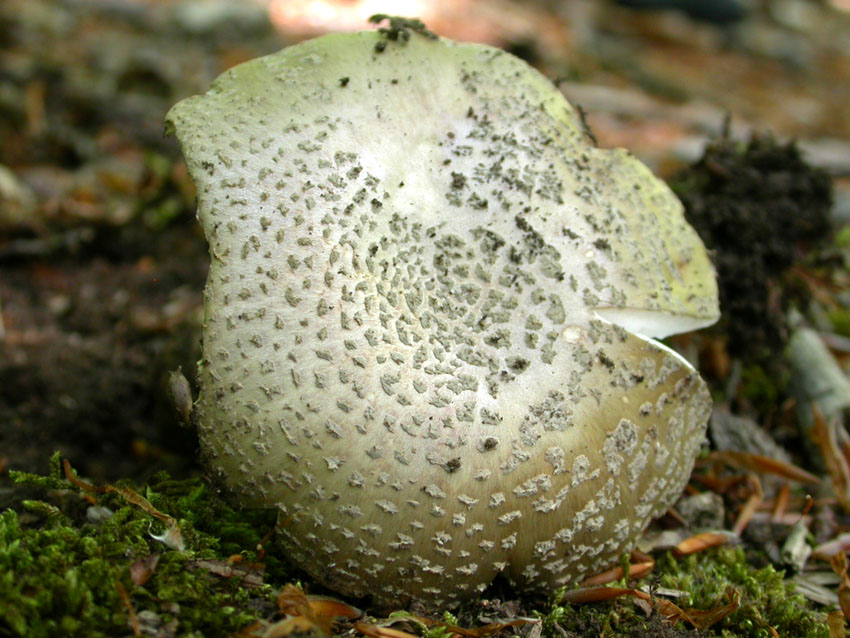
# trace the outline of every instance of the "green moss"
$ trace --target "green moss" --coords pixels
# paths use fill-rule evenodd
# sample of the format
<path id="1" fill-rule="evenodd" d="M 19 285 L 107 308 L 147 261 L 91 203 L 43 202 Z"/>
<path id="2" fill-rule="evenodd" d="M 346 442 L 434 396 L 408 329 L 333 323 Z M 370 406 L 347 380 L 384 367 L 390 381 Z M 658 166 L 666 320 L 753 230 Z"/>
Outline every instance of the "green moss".
<path id="1" fill-rule="evenodd" d="M 793 585 L 784 582 L 784 573 L 777 571 L 771 566 L 756 570 L 749 565 L 742 548 L 717 549 L 675 560 L 668 554 L 659 561 L 660 585 L 688 592 L 687 596 L 679 601 L 680 606 L 708 609 L 725 603 L 725 593 L 730 586 L 740 591 L 740 603 L 736 611 L 712 627 L 720 636 L 771 636 L 768 626 L 772 627 L 782 636 L 828 637 L 828 630 L 823 620 L 802 597 L 794 593 Z"/>
<path id="2" fill-rule="evenodd" d="M 771 638 L 771 626 L 779 635 L 803 638 L 827 638 L 829 634 L 823 616 L 814 611 L 811 604 L 794 592 L 792 585 L 784 581 L 784 575 L 770 567 L 755 569 L 749 565 L 742 548 L 717 548 L 676 560 L 669 553 L 659 558 L 654 574 L 639 584 L 650 587 L 662 587 L 680 591 L 685 594 L 673 602 L 680 607 L 708 610 L 729 604 L 727 593 L 733 587 L 739 594 L 739 605 L 735 612 L 713 625 L 702 634 L 729 638 L 740 637 Z M 666 628 L 658 622 L 657 614 L 648 619 L 630 598 L 624 597 L 601 603 L 582 605 L 563 605 L 556 603 L 562 594 L 555 595 L 548 612 L 543 616 L 544 636 L 563 636 L 560 630 L 579 635 L 596 635 L 608 637 L 631 636 L 694 636 L 693 627 L 681 622 Z"/>
<path id="3" fill-rule="evenodd" d="M 48 475 L 44 476 L 25 472 L 10 471 L 10 476 L 15 483 L 57 490 L 68 489 L 69 485 L 63 476 L 61 464 L 61 456 L 57 451 L 50 458 Z"/>
<path id="4" fill-rule="evenodd" d="M 245 587 L 240 577 L 224 578 L 198 564 L 198 560 L 225 561 L 233 554 L 241 554 L 246 562 L 258 561 L 257 548 L 274 523 L 273 512 L 236 512 L 211 495 L 200 480 L 174 481 L 160 475 L 143 489 L 135 488 L 159 510 L 178 519 L 187 551 L 174 551 L 151 536 L 162 531 L 162 523 L 135 505 L 127 504 L 119 494 L 98 495 L 98 504 L 113 513 L 97 524 L 86 520 L 87 503 L 70 483 L 60 477 L 57 456 L 48 477 L 14 473 L 13 481 L 45 488 L 44 501 L 21 501 L 22 514 L 9 510 L 0 514 L 0 636 L 48 637 L 53 636 L 125 636 L 131 633 L 128 608 L 118 588 L 124 588 L 139 623 L 174 623 L 177 635 L 227 636 L 273 611 L 273 586 Z M 158 563 L 147 581 L 137 586 L 130 577 L 130 567 L 138 560 L 158 555 Z M 263 557 L 268 567 L 265 583 L 284 582 L 285 575 L 279 562 Z"/>
<path id="5" fill-rule="evenodd" d="M 651 621 L 634 603 L 632 599 L 623 597 L 608 601 L 590 604 L 567 605 L 557 603 L 563 593 L 563 589 L 555 594 L 548 612 L 536 614 L 543 620 L 543 635 L 552 638 L 563 638 L 563 631 L 569 636 L 598 636 L 602 638 L 611 638 L 639 636 L 644 632 L 648 635 L 652 635 L 653 627 L 656 623 Z"/>
<path id="6" fill-rule="evenodd" d="M 774 366 L 773 374 L 760 365 L 750 365 L 742 368 L 740 385 L 738 391 L 739 396 L 747 400 L 755 407 L 759 414 L 764 414 L 773 406 L 780 406 L 787 381 L 787 372 Z"/>
<path id="7" fill-rule="evenodd" d="M 36 531 L 23 528 L 16 512 L 8 510 L 0 514 L 0 634 L 13 636 L 104 635 L 127 629 L 120 614 L 114 614 L 121 604 L 114 580 L 120 580 L 120 572 L 112 567 L 108 552 L 92 538 L 59 521 L 48 522 L 46 527 Z"/>
<path id="8" fill-rule="evenodd" d="M 176 636 L 229 636 L 257 620 L 274 616 L 274 593 L 291 579 L 273 553 L 260 559 L 266 564 L 265 585 L 247 588 L 241 578 L 218 577 L 198 561 L 222 562 L 237 553 L 249 564 L 259 560 L 256 551 L 274 525 L 274 512 L 232 510 L 211 494 L 199 478 L 176 481 L 163 474 L 154 476 L 148 485 L 135 489 L 160 511 L 178 519 L 187 551 L 169 549 L 151 536 L 162 532 L 162 522 L 116 494 L 97 495 L 98 504 L 113 512 L 97 524 L 85 517 L 89 504 L 61 474 L 59 459 L 54 457 L 48 477 L 15 473 L 15 481 L 44 489 L 44 500 L 20 501 L 20 513 L 8 509 L 0 515 L 0 636 L 50 637 L 55 636 L 130 636 L 129 615 L 118 585 L 127 593 L 139 623 L 173 624 Z M 741 594 L 739 609 L 700 635 L 681 622 L 670 628 L 656 613 L 649 619 L 630 597 L 586 605 L 560 605 L 557 592 L 549 603 L 523 604 L 521 615 L 541 617 L 545 636 L 636 636 L 770 636 L 770 626 L 783 636 L 826 638 L 828 631 L 822 618 L 783 581 L 783 575 L 772 568 L 752 569 L 742 549 L 719 548 L 684 558 L 660 557 L 654 574 L 638 583 L 646 587 L 664 587 L 686 592 L 676 603 L 683 608 L 711 609 L 728 603 L 726 592 L 732 586 Z M 146 583 L 135 585 L 129 570 L 136 561 L 158 555 L 156 568 Z M 479 614 L 459 613 L 460 619 L 447 612 L 441 619 L 452 624 L 476 626 Z M 426 638 L 445 638 L 446 629 L 413 623 Z M 475 609 L 483 602 L 470 601 L 464 607 Z"/>
<path id="9" fill-rule="evenodd" d="M 829 312 L 829 318 L 833 325 L 835 332 L 846 337 L 850 337 L 850 309 L 839 308 Z"/>

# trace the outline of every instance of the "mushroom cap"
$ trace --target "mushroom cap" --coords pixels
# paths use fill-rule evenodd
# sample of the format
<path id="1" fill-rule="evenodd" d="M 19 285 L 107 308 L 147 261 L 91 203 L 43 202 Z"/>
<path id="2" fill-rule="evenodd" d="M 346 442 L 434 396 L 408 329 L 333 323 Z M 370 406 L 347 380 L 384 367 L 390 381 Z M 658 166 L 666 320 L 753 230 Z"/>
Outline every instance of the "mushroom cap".
<path id="1" fill-rule="evenodd" d="M 545 590 L 585 577 L 615 562 L 650 522 L 674 503 L 689 476 L 711 406 L 705 384 L 683 358 L 649 338 L 712 324 L 718 317 L 717 288 L 707 253 L 670 190 L 626 150 L 599 150 L 590 144 L 577 113 L 548 80 L 515 57 L 491 47 L 423 37 L 388 41 L 376 31 L 317 38 L 235 67 L 216 80 L 207 94 L 183 100 L 166 117 L 179 139 L 198 192 L 198 217 L 211 246 L 197 415 L 203 457 L 212 475 L 237 505 L 279 508 L 279 537 L 291 560 L 331 589 L 387 607 L 416 599 L 435 606 L 481 592 L 500 572 L 522 590 Z"/>

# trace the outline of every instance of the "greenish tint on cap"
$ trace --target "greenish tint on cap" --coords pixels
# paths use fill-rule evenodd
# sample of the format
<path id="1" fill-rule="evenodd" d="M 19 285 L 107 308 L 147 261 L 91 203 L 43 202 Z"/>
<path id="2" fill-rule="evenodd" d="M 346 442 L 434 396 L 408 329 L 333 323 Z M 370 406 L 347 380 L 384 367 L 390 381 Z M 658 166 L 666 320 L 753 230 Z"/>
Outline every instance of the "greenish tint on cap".
<path id="1" fill-rule="evenodd" d="M 211 266 L 205 294 L 204 352 L 196 412 L 205 462 L 234 503 L 279 508 L 279 536 L 290 559 L 328 587 L 390 607 L 414 600 L 438 606 L 480 593 L 499 572 L 523 590 L 544 590 L 584 578 L 616 562 L 653 518 L 672 506 L 688 479 L 711 406 L 706 386 L 684 359 L 650 339 L 707 325 L 718 319 L 716 283 L 706 252 L 668 187 L 626 151 L 594 148 L 573 108 L 546 78 L 503 50 L 411 34 L 409 40 L 365 32 L 321 37 L 236 67 L 218 78 L 207 94 L 182 101 L 167 114 L 198 190 L 198 216 L 210 245 Z"/>

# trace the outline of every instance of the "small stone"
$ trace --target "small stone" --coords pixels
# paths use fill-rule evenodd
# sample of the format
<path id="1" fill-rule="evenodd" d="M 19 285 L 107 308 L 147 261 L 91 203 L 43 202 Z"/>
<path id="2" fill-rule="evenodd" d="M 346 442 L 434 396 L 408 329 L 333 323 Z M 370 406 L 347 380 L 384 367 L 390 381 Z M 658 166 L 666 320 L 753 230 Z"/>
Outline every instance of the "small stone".
<path id="1" fill-rule="evenodd" d="M 680 499 L 675 506 L 676 510 L 687 522 L 690 527 L 695 530 L 715 530 L 724 528 L 725 510 L 722 497 L 714 492 L 707 491 Z"/>

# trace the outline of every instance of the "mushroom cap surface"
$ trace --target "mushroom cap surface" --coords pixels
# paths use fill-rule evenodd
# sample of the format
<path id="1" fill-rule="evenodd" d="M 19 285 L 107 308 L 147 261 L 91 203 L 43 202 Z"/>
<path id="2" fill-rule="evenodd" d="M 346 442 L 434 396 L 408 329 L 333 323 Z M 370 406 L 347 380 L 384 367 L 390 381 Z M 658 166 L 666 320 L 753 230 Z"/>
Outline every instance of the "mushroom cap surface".
<path id="1" fill-rule="evenodd" d="M 384 607 L 419 600 L 434 606 L 480 593 L 500 572 L 522 590 L 547 590 L 609 567 L 680 494 L 702 441 L 711 401 L 704 383 L 684 359 L 649 338 L 708 325 L 718 319 L 717 286 L 705 249 L 669 189 L 627 151 L 596 149 L 588 140 L 576 111 L 547 79 L 515 57 L 494 48 L 420 36 L 390 42 L 376 31 L 320 37 L 230 69 L 203 95 L 183 100 L 168 113 L 198 192 L 198 216 L 211 248 L 196 414 L 204 461 L 233 503 L 279 509 L 278 535 L 290 559 L 322 583 L 346 596 L 365 596 Z"/>

